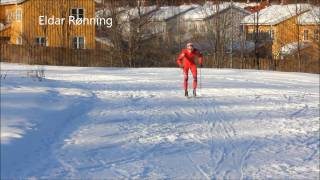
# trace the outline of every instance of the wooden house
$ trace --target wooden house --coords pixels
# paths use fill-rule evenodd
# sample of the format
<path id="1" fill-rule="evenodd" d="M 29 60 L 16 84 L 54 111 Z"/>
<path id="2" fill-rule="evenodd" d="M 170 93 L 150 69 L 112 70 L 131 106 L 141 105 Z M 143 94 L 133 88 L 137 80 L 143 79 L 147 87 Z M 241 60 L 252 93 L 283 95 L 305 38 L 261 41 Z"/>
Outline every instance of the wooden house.
<path id="1" fill-rule="evenodd" d="M 95 18 L 95 4 L 94 0 L 16 0 L 1 0 L 0 5 L 0 23 L 2 24 L 0 27 L 0 42 L 2 43 L 45 46 L 52 47 L 66 47 L 78 49 L 91 49 L 95 48 L 95 23 L 88 23 L 90 20 Z M 83 22 L 87 19 L 87 23 L 70 23 L 70 17 L 76 22 L 76 20 L 83 20 Z"/>
<path id="2" fill-rule="evenodd" d="M 288 44 L 293 43 L 299 41 L 299 27 L 297 21 L 298 16 L 310 10 L 311 5 L 307 4 L 288 4 L 286 5 L 272 5 L 255 13 L 245 17 L 241 23 L 245 32 L 247 40 L 252 41 L 256 41 L 259 45 L 264 44 L 269 47 L 271 47 L 270 51 L 270 55 L 277 59 L 281 56 L 281 48 Z"/>
<path id="3" fill-rule="evenodd" d="M 307 41 L 312 43 L 315 45 L 319 45 L 320 37 L 320 7 L 313 7 L 311 10 L 302 14 L 298 17 L 298 22 L 300 34 L 302 41 Z"/>

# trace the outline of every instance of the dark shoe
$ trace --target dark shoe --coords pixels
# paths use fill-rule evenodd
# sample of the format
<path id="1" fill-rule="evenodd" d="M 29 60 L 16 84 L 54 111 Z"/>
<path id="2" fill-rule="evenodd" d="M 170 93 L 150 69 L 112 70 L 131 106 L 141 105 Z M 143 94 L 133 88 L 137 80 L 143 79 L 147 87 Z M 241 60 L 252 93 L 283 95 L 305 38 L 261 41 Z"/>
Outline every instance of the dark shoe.
<path id="1" fill-rule="evenodd" d="M 188 96 L 188 92 L 189 91 L 185 90 L 185 96 Z"/>
<path id="2" fill-rule="evenodd" d="M 193 96 L 196 96 L 196 89 L 193 89 Z"/>

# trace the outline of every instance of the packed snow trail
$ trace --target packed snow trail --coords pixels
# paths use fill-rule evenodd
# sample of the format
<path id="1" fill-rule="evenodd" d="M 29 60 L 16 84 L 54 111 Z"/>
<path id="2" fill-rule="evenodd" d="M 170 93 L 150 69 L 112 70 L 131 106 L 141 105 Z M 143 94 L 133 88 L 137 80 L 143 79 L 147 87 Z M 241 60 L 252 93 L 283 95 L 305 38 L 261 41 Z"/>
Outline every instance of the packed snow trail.
<path id="1" fill-rule="evenodd" d="M 1 63 L 1 73 L 8 73 L 7 77 L 1 81 L 1 179 L 12 178 L 32 178 L 69 179 L 88 178 L 93 179 L 116 178 L 137 178 L 148 179 L 152 178 L 185 179 L 253 179 L 268 178 L 315 179 L 319 178 L 319 76 L 312 74 L 259 71 L 249 70 L 203 69 L 201 97 L 186 99 L 182 88 L 182 73 L 176 68 L 140 68 L 136 69 L 114 68 L 45 67 L 46 79 L 40 83 L 27 76 L 27 72 L 37 67 Z"/>

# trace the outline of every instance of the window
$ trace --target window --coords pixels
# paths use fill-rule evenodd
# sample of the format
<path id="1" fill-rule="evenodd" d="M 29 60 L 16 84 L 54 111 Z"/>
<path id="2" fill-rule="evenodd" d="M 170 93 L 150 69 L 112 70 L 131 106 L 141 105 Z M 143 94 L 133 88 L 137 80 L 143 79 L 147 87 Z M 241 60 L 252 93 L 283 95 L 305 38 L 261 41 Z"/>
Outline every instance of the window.
<path id="1" fill-rule="evenodd" d="M 0 44 L 3 43 L 4 44 L 8 44 L 10 40 L 10 37 L 0 37 Z"/>
<path id="2" fill-rule="evenodd" d="M 46 37 L 37 37 L 36 40 L 36 45 L 42 46 L 44 46 L 42 47 L 47 46 L 47 41 Z"/>
<path id="3" fill-rule="evenodd" d="M 72 43 L 72 47 L 75 49 L 84 49 L 85 47 L 85 42 L 84 37 L 73 37 Z"/>
<path id="4" fill-rule="evenodd" d="M 304 40 L 308 40 L 308 30 L 304 30 L 303 39 Z"/>
<path id="5" fill-rule="evenodd" d="M 314 40 L 318 41 L 319 39 L 320 30 L 314 30 Z"/>
<path id="6" fill-rule="evenodd" d="M 275 31 L 274 30 L 270 30 L 269 32 L 270 38 L 272 41 L 274 39 L 275 35 Z"/>
<path id="7" fill-rule="evenodd" d="M 16 42 L 17 45 L 22 45 L 22 37 L 17 37 Z"/>
<path id="8" fill-rule="evenodd" d="M 7 18 L 7 22 L 12 22 L 13 18 L 13 14 L 15 13 L 6 11 Z"/>
<path id="9" fill-rule="evenodd" d="M 17 11 L 16 9 L 16 19 L 17 21 L 21 21 L 22 19 L 22 10 L 18 9 Z"/>
<path id="10" fill-rule="evenodd" d="M 73 8 L 75 9 L 71 9 L 71 16 L 72 16 L 76 19 L 83 19 L 84 17 L 84 9 L 82 8 Z"/>

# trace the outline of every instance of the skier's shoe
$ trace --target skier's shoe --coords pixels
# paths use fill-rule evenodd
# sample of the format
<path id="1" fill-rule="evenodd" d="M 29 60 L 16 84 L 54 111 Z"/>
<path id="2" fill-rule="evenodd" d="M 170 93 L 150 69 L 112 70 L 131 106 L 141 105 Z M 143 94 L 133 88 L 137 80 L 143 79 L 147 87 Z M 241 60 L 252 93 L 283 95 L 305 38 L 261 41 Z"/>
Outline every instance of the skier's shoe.
<path id="1" fill-rule="evenodd" d="M 185 90 L 185 96 L 188 97 L 188 90 Z"/>
<path id="2" fill-rule="evenodd" d="M 193 89 L 193 96 L 196 97 L 196 89 Z"/>

